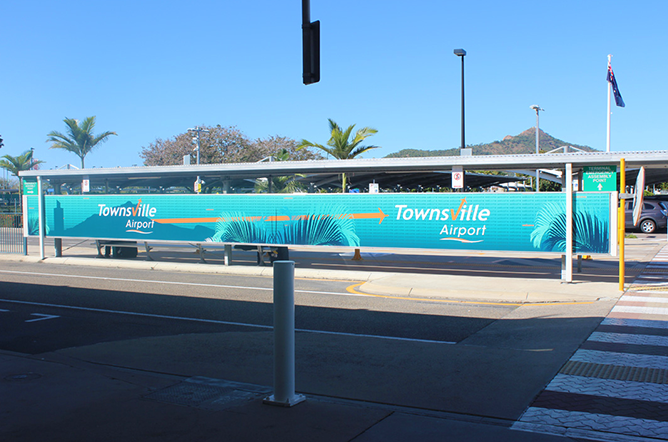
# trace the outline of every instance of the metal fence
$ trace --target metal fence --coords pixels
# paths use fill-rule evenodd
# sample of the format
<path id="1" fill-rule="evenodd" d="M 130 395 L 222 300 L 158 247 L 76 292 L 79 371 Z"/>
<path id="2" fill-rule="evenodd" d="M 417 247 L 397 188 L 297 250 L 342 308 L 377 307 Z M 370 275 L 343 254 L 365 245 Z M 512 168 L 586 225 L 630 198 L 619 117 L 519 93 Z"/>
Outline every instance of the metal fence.
<path id="1" fill-rule="evenodd" d="M 0 213 L 0 253 L 25 253 L 23 233 L 23 216 L 19 213 Z"/>

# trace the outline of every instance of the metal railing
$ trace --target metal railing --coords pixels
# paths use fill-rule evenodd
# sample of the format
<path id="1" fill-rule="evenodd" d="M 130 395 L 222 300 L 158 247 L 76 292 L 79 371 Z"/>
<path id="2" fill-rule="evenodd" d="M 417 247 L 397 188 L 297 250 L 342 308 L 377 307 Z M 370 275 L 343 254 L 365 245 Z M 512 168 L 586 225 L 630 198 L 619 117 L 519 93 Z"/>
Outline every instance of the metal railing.
<path id="1" fill-rule="evenodd" d="M 25 253 L 25 249 L 23 233 L 23 217 L 21 213 L 0 213 L 0 253 Z"/>

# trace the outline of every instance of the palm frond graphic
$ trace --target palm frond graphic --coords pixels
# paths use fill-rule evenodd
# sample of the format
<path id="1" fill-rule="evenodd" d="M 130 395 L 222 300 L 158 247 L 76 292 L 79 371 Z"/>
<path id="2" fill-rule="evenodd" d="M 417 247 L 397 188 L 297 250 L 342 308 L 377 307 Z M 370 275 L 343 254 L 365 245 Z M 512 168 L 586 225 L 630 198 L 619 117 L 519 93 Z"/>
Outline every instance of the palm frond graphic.
<path id="1" fill-rule="evenodd" d="M 221 242 L 252 243 L 265 244 L 269 243 L 269 236 L 265 229 L 254 220 L 241 213 L 236 212 L 232 213 L 223 213 L 217 221 L 214 234 L 212 238 L 212 242 Z"/>
<path id="2" fill-rule="evenodd" d="M 261 217 L 250 217 L 244 213 L 223 213 L 216 223 L 215 233 L 212 237 L 213 242 L 227 242 L 273 244 L 328 245 L 359 246 L 361 242 L 355 232 L 355 226 L 351 215 L 345 212 L 345 208 L 339 207 L 320 209 L 321 213 L 293 217 L 289 216 L 290 221 L 284 222 L 278 225 L 274 223 L 270 225 L 260 221 Z"/>
<path id="3" fill-rule="evenodd" d="M 29 235 L 39 235 L 39 220 L 37 216 L 29 216 L 28 219 L 28 227 Z"/>
<path id="4" fill-rule="evenodd" d="M 322 209 L 321 213 L 304 216 L 292 221 L 281 230 L 277 231 L 274 238 L 276 244 L 327 245 L 360 246 L 360 241 L 355 231 L 355 225 L 351 215 L 346 212 L 345 208 L 339 206 Z"/>
<path id="5" fill-rule="evenodd" d="M 564 252 L 566 248 L 566 216 L 564 208 L 557 204 L 546 204 L 537 215 L 535 223 L 535 228 L 530 237 L 535 248 L 546 251 L 553 251 Z M 608 225 L 594 214 L 584 211 L 576 211 L 573 217 L 573 232 L 574 252 L 581 253 L 607 253 L 609 249 L 609 230 Z"/>

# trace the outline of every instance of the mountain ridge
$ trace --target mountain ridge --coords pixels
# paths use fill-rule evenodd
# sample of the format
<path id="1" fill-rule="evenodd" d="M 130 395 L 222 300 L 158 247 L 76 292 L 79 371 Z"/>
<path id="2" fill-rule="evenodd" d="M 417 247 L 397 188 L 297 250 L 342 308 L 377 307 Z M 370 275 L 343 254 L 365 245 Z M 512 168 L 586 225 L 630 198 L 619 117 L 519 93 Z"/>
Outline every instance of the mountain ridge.
<path id="1" fill-rule="evenodd" d="M 467 145 L 467 148 L 472 148 L 472 155 L 504 155 L 531 154 L 536 152 L 535 137 L 535 127 L 532 127 L 515 136 L 507 135 L 501 140 L 488 143 L 473 145 Z M 443 150 L 409 149 L 404 149 L 388 155 L 384 158 L 420 157 L 443 156 L 460 156 L 460 148 L 454 148 Z M 540 129 L 539 136 L 539 147 L 541 154 L 565 146 L 570 146 L 588 152 L 596 152 L 597 150 L 588 146 L 580 145 L 563 141 L 552 136 Z"/>

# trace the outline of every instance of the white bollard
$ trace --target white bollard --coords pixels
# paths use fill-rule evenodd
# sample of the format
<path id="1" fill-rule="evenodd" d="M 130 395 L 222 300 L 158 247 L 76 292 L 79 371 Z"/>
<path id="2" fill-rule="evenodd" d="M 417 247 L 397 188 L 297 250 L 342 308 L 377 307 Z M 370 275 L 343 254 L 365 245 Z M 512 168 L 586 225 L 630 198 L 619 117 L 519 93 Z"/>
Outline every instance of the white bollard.
<path id="1" fill-rule="evenodd" d="M 224 247 L 224 265 L 229 267 L 232 263 L 232 245 L 228 244 L 227 243 Z"/>
<path id="2" fill-rule="evenodd" d="M 295 394 L 295 317 L 294 294 L 294 261 L 275 261 L 273 265 L 274 275 L 274 394 L 264 399 L 264 403 L 289 407 L 293 406 L 305 400 L 305 396 Z"/>

